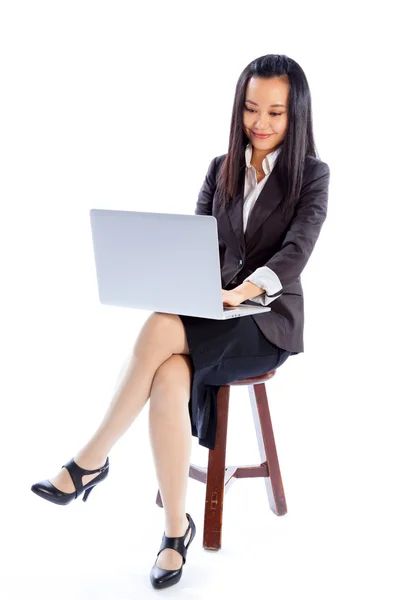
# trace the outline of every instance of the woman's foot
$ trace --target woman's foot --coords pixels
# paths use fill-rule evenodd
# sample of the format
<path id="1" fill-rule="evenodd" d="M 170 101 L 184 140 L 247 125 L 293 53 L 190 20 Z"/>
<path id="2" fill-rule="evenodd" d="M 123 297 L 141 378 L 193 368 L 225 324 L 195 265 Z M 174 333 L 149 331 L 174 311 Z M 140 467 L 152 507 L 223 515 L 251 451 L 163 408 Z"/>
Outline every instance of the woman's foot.
<path id="1" fill-rule="evenodd" d="M 175 550 L 170 548 L 166 548 L 159 554 L 155 565 L 161 569 L 172 570 L 178 570 L 183 564 L 183 558 L 181 554 Z M 175 537 L 184 536 L 186 531 L 189 526 L 189 522 L 186 515 L 184 515 L 184 521 L 181 527 L 173 528 L 167 528 L 165 531 L 165 535 L 169 537 Z M 186 547 L 193 531 L 190 530 L 184 541 Z"/>
<path id="2" fill-rule="evenodd" d="M 68 470 L 64 467 L 53 477 L 48 480 L 61 491 L 67 493 L 72 493 L 76 490 Z M 88 470 L 93 470 L 104 466 L 107 457 L 91 457 L 78 453 L 74 458 L 74 460 L 79 467 Z M 98 473 L 88 475 L 84 475 L 81 479 L 84 486 L 99 475 Z"/>

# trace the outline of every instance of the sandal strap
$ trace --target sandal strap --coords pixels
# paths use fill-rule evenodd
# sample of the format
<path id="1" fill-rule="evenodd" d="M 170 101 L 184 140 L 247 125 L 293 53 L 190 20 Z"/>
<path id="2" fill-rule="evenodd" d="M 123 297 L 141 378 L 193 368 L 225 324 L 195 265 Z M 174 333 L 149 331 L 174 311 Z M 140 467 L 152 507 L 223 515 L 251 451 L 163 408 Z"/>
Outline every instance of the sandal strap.
<path id="1" fill-rule="evenodd" d="M 189 546 L 192 539 L 192 534 L 186 546 L 184 542 L 189 532 L 192 528 L 192 524 L 189 519 L 189 524 L 185 533 L 183 536 L 175 537 L 167 537 L 164 532 L 162 541 L 157 557 L 164 549 L 169 548 L 173 549 L 180 553 L 183 558 L 183 564 L 185 564 L 186 560 L 188 546 Z M 188 518 L 189 518 L 188 512 L 186 514 Z"/>
<path id="2" fill-rule="evenodd" d="M 62 464 L 62 468 L 67 468 L 76 490 L 76 498 L 84 491 L 85 487 L 82 482 L 82 476 L 99 472 L 103 472 L 104 470 L 108 468 L 109 462 L 109 457 L 107 457 L 105 465 L 97 469 L 91 470 L 83 469 L 75 462 L 73 458 L 63 465 Z"/>

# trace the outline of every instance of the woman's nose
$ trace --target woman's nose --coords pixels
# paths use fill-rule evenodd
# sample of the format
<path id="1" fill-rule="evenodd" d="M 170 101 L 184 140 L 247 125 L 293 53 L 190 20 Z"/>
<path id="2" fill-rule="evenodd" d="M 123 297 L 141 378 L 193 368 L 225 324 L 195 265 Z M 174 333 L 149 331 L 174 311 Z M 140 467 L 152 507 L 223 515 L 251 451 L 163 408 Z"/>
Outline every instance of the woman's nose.
<path id="1" fill-rule="evenodd" d="M 269 120 L 268 116 L 260 116 L 256 122 L 257 129 L 261 130 L 268 129 L 270 128 Z"/>

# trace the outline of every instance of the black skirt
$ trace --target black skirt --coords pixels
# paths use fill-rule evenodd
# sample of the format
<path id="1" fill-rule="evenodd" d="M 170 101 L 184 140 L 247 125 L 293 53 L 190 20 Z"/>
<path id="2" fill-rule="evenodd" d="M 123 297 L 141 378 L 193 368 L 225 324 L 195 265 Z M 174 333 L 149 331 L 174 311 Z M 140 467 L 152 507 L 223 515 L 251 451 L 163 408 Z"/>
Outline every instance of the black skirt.
<path id="1" fill-rule="evenodd" d="M 219 320 L 179 315 L 184 325 L 189 348 L 193 371 L 189 409 L 191 423 L 192 435 L 199 439 L 199 445 L 212 449 L 215 445 L 217 422 L 217 394 L 220 386 L 242 378 L 257 376 L 279 367 L 293 353 L 275 346 L 263 334 L 251 315 L 223 320 Z"/>

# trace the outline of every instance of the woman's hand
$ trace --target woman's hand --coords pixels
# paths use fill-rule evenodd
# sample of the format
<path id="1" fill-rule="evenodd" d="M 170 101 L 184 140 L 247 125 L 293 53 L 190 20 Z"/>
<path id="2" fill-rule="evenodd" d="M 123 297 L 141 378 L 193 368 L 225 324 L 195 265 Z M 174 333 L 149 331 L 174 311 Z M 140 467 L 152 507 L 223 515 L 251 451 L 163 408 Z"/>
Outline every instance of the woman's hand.
<path id="1" fill-rule="evenodd" d="M 251 299 L 259 295 L 264 293 L 265 290 L 248 281 L 241 284 L 232 290 L 226 290 L 222 289 L 222 300 L 224 306 L 237 306 L 246 300 Z"/>
<path id="2" fill-rule="evenodd" d="M 237 306 L 242 303 L 246 299 L 244 293 L 241 291 L 237 291 L 236 289 L 232 290 L 226 290 L 222 289 L 222 300 L 224 306 L 233 306 L 231 307 Z"/>

